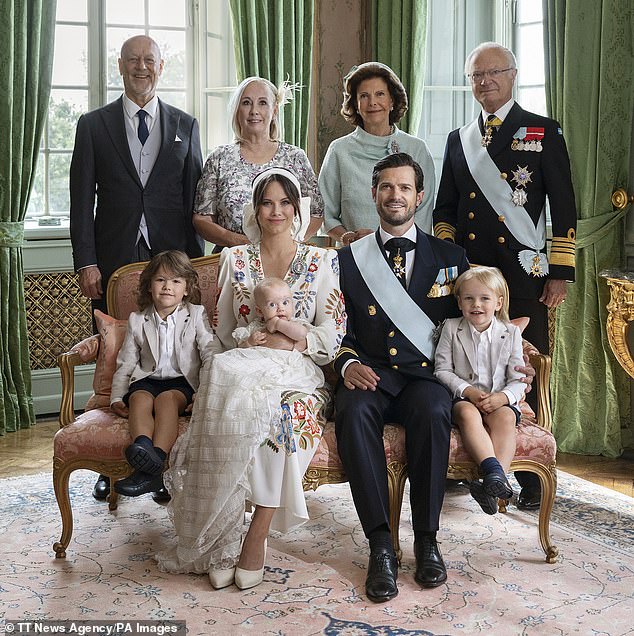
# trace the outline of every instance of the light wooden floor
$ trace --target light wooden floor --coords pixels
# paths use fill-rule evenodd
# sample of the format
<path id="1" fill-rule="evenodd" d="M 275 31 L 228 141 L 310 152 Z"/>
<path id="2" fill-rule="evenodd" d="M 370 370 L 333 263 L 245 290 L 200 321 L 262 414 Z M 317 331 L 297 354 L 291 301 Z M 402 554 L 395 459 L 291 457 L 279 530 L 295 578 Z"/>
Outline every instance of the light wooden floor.
<path id="1" fill-rule="evenodd" d="M 57 419 L 40 421 L 36 426 L 0 437 L 0 478 L 28 475 L 52 470 L 52 439 L 58 427 Z M 629 453 L 618 459 L 610 459 L 598 456 L 585 456 L 559 453 L 557 462 L 560 469 L 634 498 L 634 453 Z"/>

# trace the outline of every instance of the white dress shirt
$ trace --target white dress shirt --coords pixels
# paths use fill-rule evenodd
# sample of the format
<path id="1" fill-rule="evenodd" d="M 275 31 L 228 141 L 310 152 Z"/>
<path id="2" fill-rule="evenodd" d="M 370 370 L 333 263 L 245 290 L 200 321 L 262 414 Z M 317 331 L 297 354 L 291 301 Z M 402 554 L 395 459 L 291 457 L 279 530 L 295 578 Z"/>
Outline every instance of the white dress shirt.
<path id="1" fill-rule="evenodd" d="M 480 333 L 474 326 L 469 323 L 469 327 L 475 347 L 476 357 L 476 367 L 474 370 L 474 377 L 472 383 L 466 382 L 459 386 L 460 397 L 463 397 L 464 390 L 470 386 L 490 394 L 493 386 L 493 362 L 491 358 L 491 340 L 494 325 L 498 319 L 494 316 L 489 327 Z M 507 396 L 510 405 L 516 405 L 516 399 L 512 392 L 506 390 L 501 391 Z"/>
<path id="2" fill-rule="evenodd" d="M 176 338 L 175 326 L 177 313 L 184 310 L 180 305 L 173 313 L 162 319 L 156 311 L 154 311 L 153 317 L 159 338 L 159 359 L 154 372 L 149 377 L 157 379 L 166 379 L 179 377 L 183 375 L 178 364 L 177 358 L 175 354 Z"/>

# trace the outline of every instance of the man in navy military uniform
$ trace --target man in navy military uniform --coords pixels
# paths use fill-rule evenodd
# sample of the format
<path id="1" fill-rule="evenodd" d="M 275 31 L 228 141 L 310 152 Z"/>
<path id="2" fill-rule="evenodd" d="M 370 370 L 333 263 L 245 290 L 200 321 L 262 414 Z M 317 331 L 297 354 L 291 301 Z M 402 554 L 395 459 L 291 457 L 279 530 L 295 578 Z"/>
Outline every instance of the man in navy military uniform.
<path id="1" fill-rule="evenodd" d="M 443 319 L 459 314 L 452 292 L 454 279 L 469 267 L 464 249 L 426 234 L 414 225 L 414 213 L 423 196 L 423 175 L 420 166 L 406 153 L 398 153 L 387 156 L 376 164 L 372 178 L 372 190 L 380 220 L 379 230 L 339 250 L 341 284 L 348 314 L 347 333 L 333 365 L 344 378 L 336 393 L 336 430 L 339 453 L 349 480 L 354 502 L 370 546 L 370 557 L 366 585 L 367 597 L 376 602 L 386 601 L 397 595 L 397 561 L 392 546 L 389 522 L 387 469 L 382 436 L 385 422 L 397 422 L 405 427 L 412 519 L 415 534 L 416 580 L 422 587 L 436 587 L 447 579 L 446 569 L 436 539 L 445 487 L 451 423 L 451 399 L 449 393 L 433 376 L 433 331 Z"/>
<path id="2" fill-rule="evenodd" d="M 466 59 L 465 72 L 470 80 L 474 97 L 483 109 L 475 121 L 450 133 L 447 142 L 441 178 L 434 213 L 434 234 L 464 247 L 470 263 L 498 267 L 506 278 L 510 292 L 510 317 L 528 316 L 531 320 L 523 335 L 543 353 L 548 353 L 548 309 L 564 302 L 568 282 L 574 281 L 576 212 L 568 154 L 560 126 L 556 121 L 523 110 L 511 97 L 517 73 L 515 57 L 510 50 L 496 43 L 488 42 L 477 46 Z M 538 508 L 541 502 L 538 477 L 529 473 L 515 473 L 522 488 L 517 502 L 519 508 Z M 546 258 L 546 196 L 549 202 L 553 236 L 550 256 Z M 529 403 L 535 408 L 533 397 L 529 393 Z"/>

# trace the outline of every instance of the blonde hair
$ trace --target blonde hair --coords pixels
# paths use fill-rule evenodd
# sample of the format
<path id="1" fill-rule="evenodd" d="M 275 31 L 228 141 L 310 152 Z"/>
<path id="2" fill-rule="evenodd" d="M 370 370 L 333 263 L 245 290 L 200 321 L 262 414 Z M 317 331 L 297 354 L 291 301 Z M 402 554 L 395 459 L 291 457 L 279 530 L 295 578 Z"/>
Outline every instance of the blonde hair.
<path id="1" fill-rule="evenodd" d="M 479 266 L 474 266 L 460 275 L 457 279 L 454 285 L 454 294 L 458 299 L 462 286 L 468 281 L 475 280 L 489 289 L 494 292 L 495 296 L 502 298 L 502 305 L 500 309 L 495 312 L 496 317 L 503 322 L 509 322 L 509 291 L 507 283 L 504 277 L 499 269 L 495 267 Z"/>
<path id="2" fill-rule="evenodd" d="M 292 296 L 292 293 L 289 286 L 283 279 L 275 277 L 267 277 L 258 282 L 254 288 L 254 298 L 256 305 L 261 308 L 261 303 L 264 299 L 264 295 L 267 290 L 279 288 L 279 289 L 286 288 Z"/>
<path id="3" fill-rule="evenodd" d="M 237 87 L 231 97 L 229 104 L 229 113 L 232 127 L 235 137 L 236 142 L 243 141 L 242 132 L 238 119 L 238 112 L 243 93 L 247 87 L 254 82 L 259 82 L 263 84 L 271 94 L 274 111 L 269 130 L 269 137 L 271 141 L 280 141 L 282 136 L 280 117 L 280 110 L 287 103 L 293 99 L 293 91 L 300 89 L 298 84 L 291 84 L 285 81 L 278 87 L 270 80 L 256 76 L 252 76 L 244 79 Z"/>

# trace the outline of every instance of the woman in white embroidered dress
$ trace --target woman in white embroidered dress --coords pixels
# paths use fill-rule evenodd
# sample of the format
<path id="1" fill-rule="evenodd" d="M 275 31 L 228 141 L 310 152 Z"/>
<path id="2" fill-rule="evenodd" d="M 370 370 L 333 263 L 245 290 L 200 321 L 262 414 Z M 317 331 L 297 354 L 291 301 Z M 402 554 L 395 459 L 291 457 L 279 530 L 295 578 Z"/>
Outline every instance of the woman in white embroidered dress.
<path id="1" fill-rule="evenodd" d="M 310 238 L 320 229 L 323 218 L 323 201 L 319 190 L 315 173 L 304 151 L 281 140 L 280 119 L 280 110 L 292 97 L 292 89 L 285 84 L 278 87 L 268 80 L 257 77 L 249 77 L 242 81 L 232 96 L 229 108 L 235 143 L 218 146 L 208 157 L 198 184 L 194 205 L 193 224 L 199 235 L 206 240 L 215 244 L 214 251 L 220 251 L 221 247 L 247 244 L 248 240 L 242 230 L 242 218 L 244 206 L 251 200 L 251 183 L 259 173 L 271 167 L 283 167 L 294 173 L 299 181 L 304 195 L 311 197 L 310 212 L 310 224 L 304 238 Z"/>
<path id="2" fill-rule="evenodd" d="M 176 545 L 157 557 L 163 571 L 207 573 L 216 589 L 235 583 L 243 590 L 262 581 L 269 527 L 283 531 L 308 519 L 301 479 L 319 443 L 321 431 L 315 415 L 324 405 L 324 393 L 309 376 L 296 378 L 296 386 L 279 386 L 274 378 L 251 364 L 243 365 L 242 378 L 223 363 L 223 355 L 217 353 L 209 369 L 203 372 L 189 429 L 178 439 L 172 451 L 166 483 L 172 497 L 169 509 L 176 531 Z M 300 198 L 301 189 L 295 176 L 282 168 L 273 168 L 257 176 L 253 188 L 253 203 L 245 207 L 243 229 L 252 244 L 225 249 L 221 254 L 217 310 L 216 351 L 226 351 L 237 346 L 231 332 L 257 319 L 252 288 L 265 277 L 283 278 L 292 290 L 296 318 L 313 325 L 304 340 L 295 343 L 279 333 L 267 334 L 266 347 L 296 349 L 317 364 L 324 365 L 333 360 L 345 332 L 345 313 L 339 283 L 338 259 L 335 251 L 305 245 L 294 239 L 304 234 L 309 218 L 309 198 Z M 288 390 L 309 393 L 303 403 L 308 406 L 306 413 L 292 413 L 289 405 L 281 402 L 281 393 Z M 241 548 L 245 499 L 256 505 Z"/>

